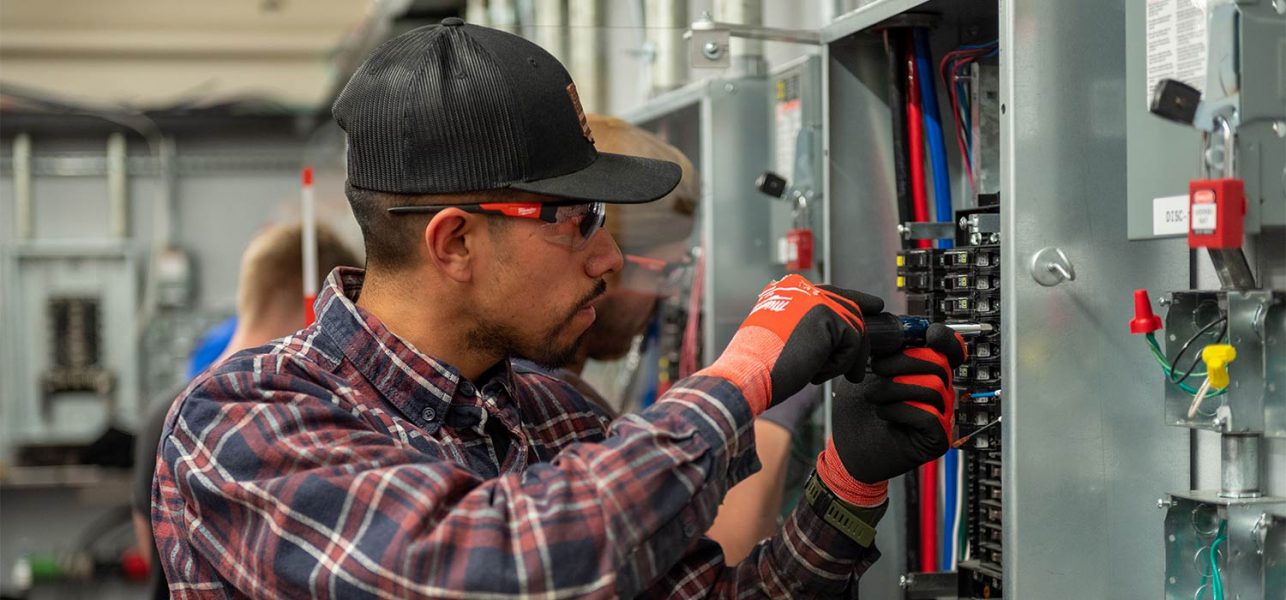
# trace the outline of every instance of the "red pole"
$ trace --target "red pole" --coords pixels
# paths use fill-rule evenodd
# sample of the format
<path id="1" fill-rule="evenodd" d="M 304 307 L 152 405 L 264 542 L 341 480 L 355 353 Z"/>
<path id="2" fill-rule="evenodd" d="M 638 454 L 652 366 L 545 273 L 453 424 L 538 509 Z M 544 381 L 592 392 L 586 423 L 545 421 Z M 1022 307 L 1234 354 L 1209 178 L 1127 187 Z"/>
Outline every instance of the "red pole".
<path id="1" fill-rule="evenodd" d="M 917 73 L 913 38 L 909 33 L 906 37 L 905 59 L 907 64 L 908 82 L 906 94 L 907 135 L 914 220 L 918 222 L 930 221 L 924 167 L 924 143 L 922 129 L 923 124 L 919 96 L 919 73 Z M 916 240 L 916 248 L 932 248 L 931 240 Z"/>

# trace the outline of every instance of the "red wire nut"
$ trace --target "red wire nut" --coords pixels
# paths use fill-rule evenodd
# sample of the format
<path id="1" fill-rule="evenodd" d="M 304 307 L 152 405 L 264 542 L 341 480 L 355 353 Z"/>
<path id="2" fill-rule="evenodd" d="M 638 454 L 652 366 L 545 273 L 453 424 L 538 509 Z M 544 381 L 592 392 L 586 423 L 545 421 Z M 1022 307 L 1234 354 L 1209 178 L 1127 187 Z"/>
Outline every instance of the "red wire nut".
<path id="1" fill-rule="evenodd" d="M 1151 333 L 1162 328 L 1161 319 L 1153 313 L 1149 296 L 1145 289 L 1139 289 L 1134 291 L 1135 318 L 1130 321 L 1130 330 L 1132 334 L 1144 334 Z"/>

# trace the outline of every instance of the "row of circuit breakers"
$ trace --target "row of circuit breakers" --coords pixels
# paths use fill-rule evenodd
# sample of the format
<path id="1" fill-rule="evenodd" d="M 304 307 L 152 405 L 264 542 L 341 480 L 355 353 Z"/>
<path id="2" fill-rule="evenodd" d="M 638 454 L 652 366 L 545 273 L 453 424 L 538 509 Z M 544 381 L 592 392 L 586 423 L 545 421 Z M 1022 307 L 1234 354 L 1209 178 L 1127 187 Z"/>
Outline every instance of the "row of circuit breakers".
<path id="1" fill-rule="evenodd" d="M 1002 544 L 1001 429 L 994 424 L 1001 414 L 1000 271 L 1000 247 L 996 235 L 957 235 L 957 247 L 948 249 L 909 249 L 897 255 L 897 288 L 906 293 L 907 314 L 925 317 L 935 322 L 989 324 L 991 332 L 966 338 L 969 352 L 968 360 L 957 368 L 954 378 L 956 393 L 956 438 L 973 435 L 961 449 L 964 462 L 967 559 L 959 561 L 958 569 L 961 598 L 1000 597 L 1002 590 Z M 956 212 L 959 219 L 968 220 L 969 214 L 999 214 L 996 207 Z"/>

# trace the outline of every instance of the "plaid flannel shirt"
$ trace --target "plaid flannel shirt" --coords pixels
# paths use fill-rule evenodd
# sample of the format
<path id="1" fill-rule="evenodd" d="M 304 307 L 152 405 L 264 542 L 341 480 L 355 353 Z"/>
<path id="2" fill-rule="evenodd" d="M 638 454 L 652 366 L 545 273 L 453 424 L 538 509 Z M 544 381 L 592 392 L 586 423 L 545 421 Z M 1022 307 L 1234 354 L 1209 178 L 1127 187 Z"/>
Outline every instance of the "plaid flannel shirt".
<path id="1" fill-rule="evenodd" d="M 570 386 L 523 362 L 502 363 L 480 384 L 464 380 L 454 368 L 419 353 L 354 304 L 365 274 L 358 269 L 336 269 L 316 303 L 318 322 L 294 335 L 238 354 L 194 380 L 167 417 L 152 491 L 154 532 L 172 595 L 177 598 L 272 597 L 492 598 L 539 597 L 818 597 L 855 595 L 856 579 L 879 553 L 857 546 L 802 505 L 740 565 L 725 565 L 719 545 L 704 536 L 727 489 L 758 468 L 749 410 L 736 387 L 719 378 L 696 376 L 680 381 L 650 409 L 610 421 Z"/>

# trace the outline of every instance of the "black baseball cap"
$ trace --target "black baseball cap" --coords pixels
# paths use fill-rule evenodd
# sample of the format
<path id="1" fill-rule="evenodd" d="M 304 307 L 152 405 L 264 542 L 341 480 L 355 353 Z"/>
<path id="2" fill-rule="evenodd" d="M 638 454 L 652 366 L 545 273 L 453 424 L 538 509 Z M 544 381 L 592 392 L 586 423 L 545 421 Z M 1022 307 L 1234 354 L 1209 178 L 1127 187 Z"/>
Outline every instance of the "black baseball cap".
<path id="1" fill-rule="evenodd" d="M 378 47 L 356 71 L 332 107 L 333 116 L 348 135 L 347 172 L 350 183 L 358 188 L 404 194 L 442 194 L 509 188 L 568 200 L 616 203 L 640 203 L 659 199 L 676 187 L 682 174 L 679 166 L 669 161 L 597 152 L 573 82 L 561 63 L 538 45 L 510 33 L 468 24 L 454 17 L 397 36 Z"/>

